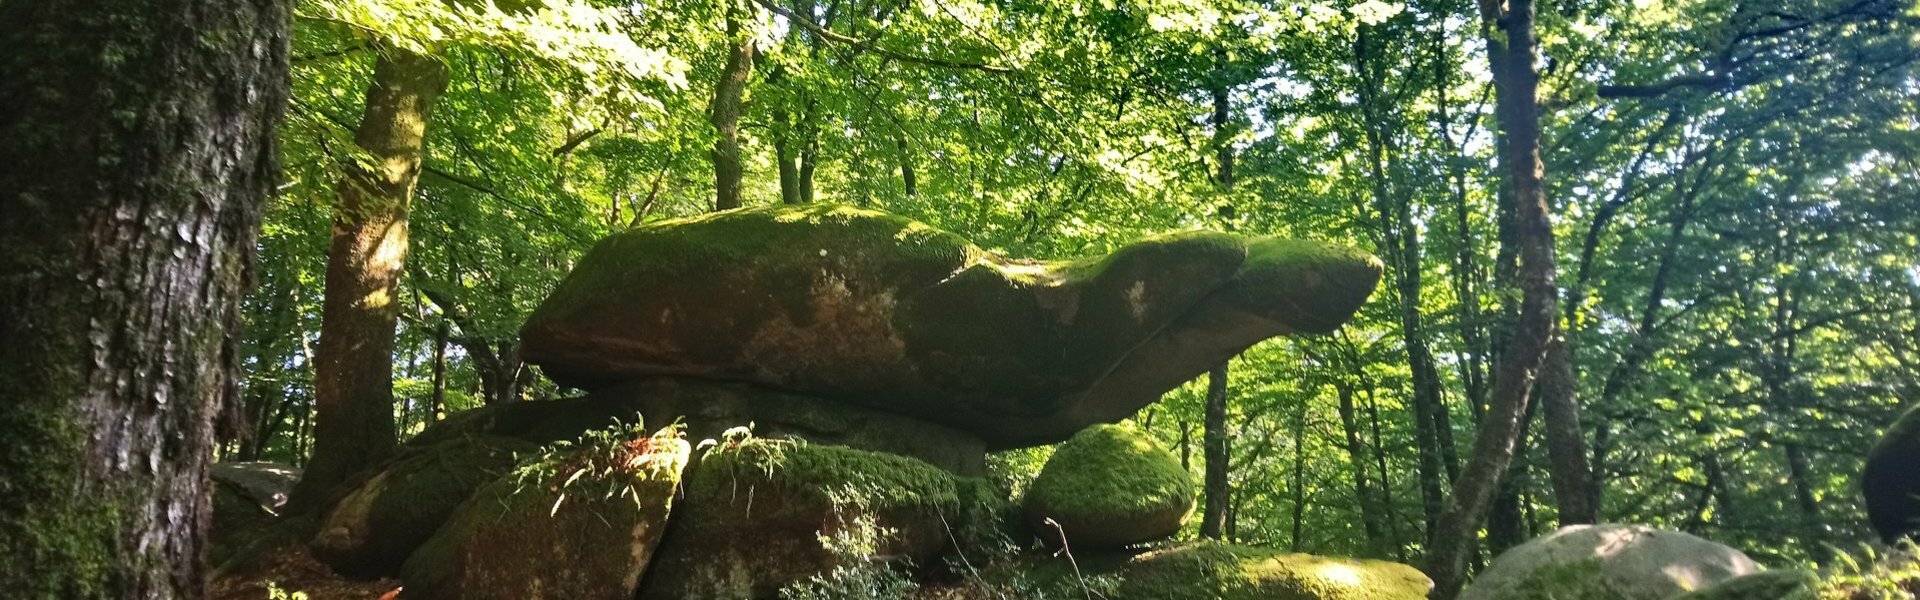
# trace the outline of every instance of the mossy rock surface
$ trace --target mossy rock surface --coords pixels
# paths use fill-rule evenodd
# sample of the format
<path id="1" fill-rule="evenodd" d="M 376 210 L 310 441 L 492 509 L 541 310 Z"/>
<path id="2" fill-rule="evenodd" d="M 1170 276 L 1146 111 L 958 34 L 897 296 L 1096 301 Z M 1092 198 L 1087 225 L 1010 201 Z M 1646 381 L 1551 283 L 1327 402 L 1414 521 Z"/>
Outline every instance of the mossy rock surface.
<path id="1" fill-rule="evenodd" d="M 849 555 L 828 547 L 868 533 L 878 533 L 862 560 L 907 561 L 929 566 L 973 525 L 966 520 L 983 512 L 968 502 L 985 482 L 965 479 L 912 458 L 835 446 L 757 439 L 728 441 L 701 456 L 689 470 L 682 500 L 638 597 L 642 600 L 729 600 L 776 597 L 781 588 L 830 571 Z"/>
<path id="2" fill-rule="evenodd" d="M 400 566 L 419 546 L 427 541 L 476 490 L 514 469 L 518 457 L 536 450 L 536 445 L 509 438 L 489 437 L 457 439 L 408 452 L 359 484 L 328 509 L 310 546 L 315 557 L 346 575 L 365 578 L 397 575 Z"/>
<path id="3" fill-rule="evenodd" d="M 1875 531 L 1889 544 L 1920 532 L 1920 406 L 1903 414 L 1887 431 L 1870 452 L 1862 477 L 1862 482 L 1868 516 Z"/>
<path id="4" fill-rule="evenodd" d="M 1058 442 L 1087 425 L 1124 418 L 1172 388 L 1261 340 L 1286 333 L 1330 331 L 1351 316 L 1378 283 L 1379 261 L 1350 249 L 1311 242 L 1253 239 L 1218 233 L 1192 233 L 1148 238 L 1104 257 L 1062 262 L 1021 262 L 993 256 L 955 235 L 896 215 L 835 204 L 735 210 L 641 227 L 609 237 L 591 249 L 521 330 L 525 357 L 562 383 L 591 389 L 641 376 L 690 376 L 788 390 L 926 419 L 980 436 L 994 449 Z"/>
<path id="5" fill-rule="evenodd" d="M 985 443 L 975 435 L 928 421 L 799 394 L 770 390 L 745 384 L 672 377 L 651 377 L 596 390 L 584 398 L 499 404 L 467 411 L 434 425 L 414 438 L 410 445 L 432 444 L 471 436 L 506 436 L 541 444 L 578 438 L 581 434 L 617 423 L 682 423 L 689 439 L 717 438 L 728 429 L 753 423 L 755 433 L 764 438 L 786 438 L 905 455 L 968 477 L 985 474 Z"/>
<path id="6" fill-rule="evenodd" d="M 1675 597 L 1673 600 L 1819 600 L 1820 577 L 1812 571 L 1792 569 L 1767 571 L 1736 577 L 1706 588 Z"/>
<path id="7" fill-rule="evenodd" d="M 1116 547 L 1171 537 L 1185 524 L 1195 505 L 1195 485 L 1176 457 L 1144 433 L 1124 425 L 1101 424 L 1085 429 L 1057 448 L 1031 486 L 1023 503 L 1029 521 L 1042 538 L 1058 545 L 1059 531 L 1064 531 L 1068 547 L 1093 549 Z M 1049 518 L 1059 524 L 1058 531 L 1045 522 Z"/>
<path id="8" fill-rule="evenodd" d="M 250 462 L 223 462 L 214 464 L 211 468 L 213 507 L 211 541 L 216 548 L 226 546 L 230 539 L 248 530 L 266 526 L 278 517 L 288 498 L 288 494 L 301 475 L 301 469 L 278 463 L 254 461 Z"/>
<path id="9" fill-rule="evenodd" d="M 1319 556 L 1213 542 L 1201 542 L 1153 551 L 1136 557 L 1125 566 L 1116 600 L 1425 600 L 1432 584 L 1424 574 L 1410 566 L 1391 562 Z"/>
<path id="10" fill-rule="evenodd" d="M 560 448 L 485 485 L 464 502 L 442 528 L 406 561 L 401 571 L 406 597 L 413 600 L 631 598 L 650 562 L 664 532 L 690 448 L 674 431 L 648 436 L 632 434 L 591 437 L 581 445 Z"/>
<path id="11" fill-rule="evenodd" d="M 1568 597 L 1595 600 L 1666 600 L 1680 594 L 1702 589 L 1732 578 L 1761 572 L 1763 568 L 1738 550 L 1687 534 L 1641 526 L 1611 524 L 1571 526 L 1505 551 L 1477 576 L 1460 596 L 1460 600 L 1550 600 Z"/>

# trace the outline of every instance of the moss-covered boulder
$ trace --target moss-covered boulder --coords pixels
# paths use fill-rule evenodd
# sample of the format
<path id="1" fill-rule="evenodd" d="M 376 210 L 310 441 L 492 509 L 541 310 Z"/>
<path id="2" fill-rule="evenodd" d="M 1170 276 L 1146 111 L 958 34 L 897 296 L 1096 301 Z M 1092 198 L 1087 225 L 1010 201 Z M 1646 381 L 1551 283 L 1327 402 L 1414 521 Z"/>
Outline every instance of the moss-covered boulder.
<path id="1" fill-rule="evenodd" d="M 287 501 L 290 490 L 302 472 L 298 469 L 284 464 L 257 462 L 224 462 L 214 464 L 211 469 L 213 508 L 213 523 L 211 536 L 216 546 L 223 545 L 227 539 L 247 529 L 262 526 L 276 518 Z"/>
<path id="2" fill-rule="evenodd" d="M 1584 600 L 1666 600 L 1674 595 L 1701 589 L 1732 578 L 1759 572 L 1763 569 L 1739 550 L 1687 534 L 1638 526 L 1612 524 L 1571 526 L 1505 551 L 1480 573 L 1462 594 L 1460 600 L 1551 600 L 1557 598 L 1580 598 Z"/>
<path id="3" fill-rule="evenodd" d="M 1433 584 L 1424 574 L 1410 566 L 1390 562 L 1317 556 L 1213 542 L 1201 542 L 1148 552 L 1132 559 L 1125 567 L 1115 600 L 1424 600 Z"/>
<path id="4" fill-rule="evenodd" d="M 909 561 L 928 566 L 973 524 L 965 520 L 978 512 L 968 507 L 969 481 L 915 459 L 842 447 L 763 439 L 744 440 L 731 437 L 697 459 L 688 474 L 683 498 L 638 597 L 642 600 L 732 600 L 776 597 L 782 588 L 827 573 L 847 561 Z"/>
<path id="5" fill-rule="evenodd" d="M 980 436 L 994 449 L 1057 442 L 1090 424 L 1121 419 L 1188 379 L 1263 339 L 1287 333 L 1329 331 L 1345 321 L 1371 293 L 1381 273 L 1378 261 L 1354 250 L 1317 243 L 1195 233 L 1148 238 L 1104 257 L 1058 263 L 1010 261 L 985 252 L 963 238 L 896 215 L 833 204 L 735 210 L 639 227 L 597 243 L 522 328 L 523 355 L 562 383 L 591 389 L 643 376 L 674 375 L 747 383 L 843 401 L 933 421 Z"/>
<path id="6" fill-rule="evenodd" d="M 751 422 L 759 437 L 793 439 L 910 456 L 961 475 L 974 476 L 985 474 L 985 443 L 976 436 L 935 423 L 883 411 L 742 384 L 673 377 L 650 377 L 597 390 L 583 398 L 498 404 L 462 412 L 423 431 L 409 445 L 427 445 L 472 436 L 506 436 L 541 444 L 574 439 L 586 432 L 618 422 L 682 423 L 689 439 L 719 438 L 727 429 Z"/>
<path id="7" fill-rule="evenodd" d="M 1863 473 L 1862 482 L 1868 515 L 1873 528 L 1890 544 L 1920 532 L 1920 406 L 1908 411 L 1891 426 L 1870 452 Z"/>
<path id="8" fill-rule="evenodd" d="M 1732 578 L 1706 588 L 1678 596 L 1671 600 L 1819 600 L 1820 577 L 1812 571 L 1788 569 L 1766 571 Z"/>
<path id="9" fill-rule="evenodd" d="M 476 490 L 513 469 L 518 456 L 536 449 L 535 445 L 507 438 L 489 437 L 457 439 L 410 451 L 358 485 L 327 510 L 310 545 L 314 556 L 343 574 L 358 577 L 396 576 L 402 563 L 449 519 L 453 512 Z"/>
<path id="10" fill-rule="evenodd" d="M 648 436 L 629 430 L 591 434 L 578 445 L 563 445 L 479 489 L 459 507 L 445 525 L 406 561 L 401 571 L 406 597 L 413 600 L 631 598 L 664 532 L 690 448 L 675 430 Z"/>
<path id="11" fill-rule="evenodd" d="M 1195 506 L 1195 485 L 1176 457 L 1142 432 L 1127 426 L 1102 424 L 1087 428 L 1059 446 L 1030 486 L 1023 503 L 1028 520 L 1041 537 L 1058 546 L 1060 532 L 1064 532 L 1068 547 L 1091 549 L 1116 547 L 1170 537 L 1181 529 Z M 1045 522 L 1050 519 L 1059 525 L 1058 531 Z"/>

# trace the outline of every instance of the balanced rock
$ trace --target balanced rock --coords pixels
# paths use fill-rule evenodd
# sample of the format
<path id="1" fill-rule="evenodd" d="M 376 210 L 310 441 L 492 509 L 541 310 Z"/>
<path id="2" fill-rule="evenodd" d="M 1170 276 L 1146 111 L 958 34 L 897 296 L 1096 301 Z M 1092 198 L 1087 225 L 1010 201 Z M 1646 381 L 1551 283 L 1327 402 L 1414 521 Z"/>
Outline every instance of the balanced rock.
<path id="1" fill-rule="evenodd" d="M 896 215 L 834 204 L 734 210 L 635 228 L 600 241 L 529 319 L 521 332 L 524 356 L 560 383 L 590 389 L 649 376 L 681 376 L 753 384 L 925 419 L 978 436 L 992 449 L 1056 442 L 1091 424 L 1123 419 L 1167 391 L 1263 339 L 1289 333 L 1330 331 L 1348 319 L 1373 291 L 1382 270 L 1377 259 L 1347 248 L 1317 243 L 1208 233 L 1179 234 L 1142 240 L 1105 257 L 1066 262 L 1022 262 L 995 257 L 957 236 Z"/>
<path id="2" fill-rule="evenodd" d="M 639 600 L 730 600 L 777 597 L 782 588 L 823 575 L 849 560 L 909 560 L 924 566 L 950 547 L 966 528 L 992 525 L 968 522 L 977 512 L 969 506 L 967 481 L 912 458 L 840 447 L 787 441 L 729 437 L 694 462 L 671 526 L 640 589 Z"/>
<path id="3" fill-rule="evenodd" d="M 1040 536 L 1056 546 L 1063 531 L 1068 547 L 1093 549 L 1117 547 L 1171 537 L 1185 524 L 1195 505 L 1194 483 L 1175 456 L 1145 434 L 1125 425 L 1096 425 L 1078 433 L 1056 449 L 1030 487 L 1023 503 L 1028 519 Z"/>
<path id="4" fill-rule="evenodd" d="M 464 502 L 442 528 L 406 561 L 401 571 L 408 599 L 519 599 L 632 598 L 663 535 L 690 447 L 671 429 L 651 436 L 618 429 L 590 435 L 571 450 L 562 447 L 484 486 Z"/>
<path id="5" fill-rule="evenodd" d="M 1148 552 L 1127 563 L 1115 600 L 1425 600 L 1432 586 L 1430 579 L 1413 567 L 1393 562 L 1325 557 L 1213 542 L 1201 542 Z"/>
<path id="6" fill-rule="evenodd" d="M 453 439 L 430 447 L 413 449 L 352 489 L 326 512 L 310 546 L 314 556 L 344 574 L 357 577 L 395 576 L 402 562 L 433 535 L 474 491 L 514 469 L 518 455 L 536 450 L 533 444 L 505 438 Z"/>
<path id="7" fill-rule="evenodd" d="M 1610 524 L 1570 526 L 1513 548 L 1499 555 L 1460 596 L 1460 600 L 1518 600 L 1552 597 L 1580 598 L 1586 600 L 1665 600 L 1679 594 L 1703 588 L 1739 576 L 1760 572 L 1762 567 L 1736 549 L 1687 534 L 1639 526 Z"/>
<path id="8" fill-rule="evenodd" d="M 1732 578 L 1706 588 L 1675 597 L 1671 600 L 1819 600 L 1820 577 L 1811 571 L 1792 569 L 1772 570 Z"/>
<path id="9" fill-rule="evenodd" d="M 1920 532 L 1920 406 L 1908 411 L 1894 423 L 1870 452 L 1861 478 L 1869 519 L 1874 529 L 1890 544 Z"/>

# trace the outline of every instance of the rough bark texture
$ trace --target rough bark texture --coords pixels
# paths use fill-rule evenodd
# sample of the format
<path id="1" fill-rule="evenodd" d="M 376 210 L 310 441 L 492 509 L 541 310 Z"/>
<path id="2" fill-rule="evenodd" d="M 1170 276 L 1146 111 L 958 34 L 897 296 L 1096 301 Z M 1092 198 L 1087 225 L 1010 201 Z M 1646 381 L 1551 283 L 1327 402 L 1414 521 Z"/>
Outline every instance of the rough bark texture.
<path id="1" fill-rule="evenodd" d="M 98 0 L 73 2 L 8 1 L 0 7 L 0 166 L 0 351 L 0 474 L 0 594 L 10 598 L 195 598 L 204 596 L 205 530 L 209 523 L 208 467 L 214 452 L 213 421 L 224 399 L 232 397 L 239 301 L 250 270 L 261 211 L 275 175 L 274 134 L 287 94 L 289 3 L 277 1 Z"/>
<path id="2" fill-rule="evenodd" d="M 410 202 L 420 174 L 427 126 L 434 105 L 447 86 L 447 68 L 433 57 L 387 47 L 377 60 L 362 119 L 355 133 L 355 144 L 365 154 L 349 167 L 339 189 L 329 253 L 319 346 L 316 355 L 316 412 L 313 457 L 293 495 L 297 507 L 316 501 L 352 474 L 389 456 L 395 447 L 392 388 L 392 361 L 399 304 L 394 292 L 407 252 Z"/>
<path id="3" fill-rule="evenodd" d="M 1479 5 L 1496 91 L 1496 119 L 1503 131 L 1501 161 L 1508 175 L 1507 186 L 1512 192 L 1522 301 L 1516 325 L 1500 359 L 1486 415 L 1482 419 L 1470 462 L 1456 483 L 1428 555 L 1426 572 L 1436 581 L 1431 597 L 1442 600 L 1455 598 L 1465 581 L 1466 562 L 1493 491 L 1512 460 L 1515 441 L 1523 424 L 1531 388 L 1544 359 L 1555 322 L 1556 285 L 1552 225 L 1542 184 L 1542 166 L 1539 154 L 1540 131 L 1536 93 L 1538 82 L 1534 64 L 1536 42 L 1533 30 L 1534 5 L 1531 0 L 1511 0 L 1504 8 L 1494 0 L 1480 0 Z"/>
<path id="4" fill-rule="evenodd" d="M 730 10 L 726 19 L 727 35 L 731 40 L 727 60 L 714 89 L 714 94 L 709 107 L 709 118 L 717 133 L 712 157 L 714 165 L 716 197 L 714 210 L 727 210 L 740 207 L 743 169 L 739 136 L 739 124 L 746 86 L 754 67 L 753 61 L 755 49 L 752 36 L 744 30 L 743 21 L 749 18 L 744 9 L 736 7 Z"/>

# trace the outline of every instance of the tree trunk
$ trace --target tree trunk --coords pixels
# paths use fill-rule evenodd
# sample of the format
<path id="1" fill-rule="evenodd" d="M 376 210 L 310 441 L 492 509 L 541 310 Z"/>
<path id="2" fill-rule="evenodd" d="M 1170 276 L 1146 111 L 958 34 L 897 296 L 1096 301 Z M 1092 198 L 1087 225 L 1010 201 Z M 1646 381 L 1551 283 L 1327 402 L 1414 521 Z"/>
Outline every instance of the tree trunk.
<path id="1" fill-rule="evenodd" d="M 1556 317 L 1555 261 L 1552 224 L 1542 184 L 1542 166 L 1539 154 L 1539 125 L 1532 0 L 1510 0 L 1505 7 L 1495 0 L 1480 0 L 1479 8 L 1496 90 L 1496 119 L 1503 131 L 1501 163 L 1507 172 L 1507 186 L 1512 192 L 1522 302 L 1517 322 L 1499 360 L 1487 411 L 1480 425 L 1470 462 L 1455 485 L 1424 570 L 1435 580 L 1433 599 L 1452 600 L 1464 585 L 1466 561 L 1490 499 L 1513 457 L 1514 444 L 1522 426 L 1534 380 L 1544 360 Z"/>
<path id="2" fill-rule="evenodd" d="M 261 210 L 277 175 L 273 145 L 286 97 L 290 3 L 274 1 L 106 0 L 79 2 L 0 2 L 0 158 L 0 310 L 0 440 L 0 578 L 0 595 L 21 598 L 204 598 L 204 557 L 210 509 L 208 471 L 215 450 L 214 421 L 224 401 L 237 401 L 239 302 L 251 273 Z"/>
<path id="3" fill-rule="evenodd" d="M 1587 447 L 1576 397 L 1571 347 L 1563 332 L 1550 341 L 1539 385 L 1544 416 L 1544 432 L 1560 525 L 1592 524 L 1598 521 L 1597 495 L 1592 489 L 1593 482 L 1587 458 Z"/>
<path id="4" fill-rule="evenodd" d="M 389 456 L 395 448 L 392 362 L 399 305 L 394 294 L 407 252 L 410 202 L 420 173 L 428 124 L 434 105 L 449 83 L 446 68 L 437 58 L 385 47 L 377 60 L 362 119 L 355 133 L 355 144 L 367 154 L 364 161 L 349 166 L 339 189 L 339 204 L 334 212 L 316 369 L 317 412 L 314 425 L 313 455 L 289 502 L 308 507 L 352 474 Z"/>
<path id="5" fill-rule="evenodd" d="M 1227 412 L 1228 368 L 1225 362 L 1209 371 L 1203 437 L 1204 457 L 1203 511 L 1199 535 L 1211 539 L 1221 539 L 1224 533 L 1225 515 L 1230 491 L 1228 465 L 1229 456 L 1226 429 Z"/>
<path id="6" fill-rule="evenodd" d="M 737 5 L 729 9 L 726 19 L 726 31 L 729 41 L 728 57 L 716 85 L 710 105 L 710 121 L 716 132 L 716 140 L 712 156 L 714 165 L 716 197 L 714 207 L 718 211 L 741 207 L 741 188 L 744 171 L 739 138 L 739 126 L 745 90 L 754 67 L 753 61 L 755 49 L 752 35 L 746 29 L 744 21 L 748 18 L 748 10 Z"/>
<path id="7" fill-rule="evenodd" d="M 1336 382 L 1336 390 L 1338 397 L 1338 413 L 1344 434 L 1345 446 L 1353 473 L 1352 479 L 1358 510 L 1369 548 L 1375 557 L 1387 557 L 1387 546 L 1379 520 L 1384 513 L 1384 508 L 1373 495 L 1369 483 L 1369 472 L 1364 445 L 1361 439 L 1352 388 L 1348 385 Z"/>
<path id="8" fill-rule="evenodd" d="M 896 145 L 899 156 L 901 177 L 905 196 L 912 197 L 917 195 L 917 180 L 909 145 L 903 131 L 902 136 L 896 139 Z"/>
<path id="9" fill-rule="evenodd" d="M 432 389 L 428 401 L 426 422 L 430 425 L 440 420 L 444 409 L 447 389 L 447 352 L 449 341 L 449 326 L 443 317 L 435 326 L 434 349 L 432 360 L 431 381 Z"/>

